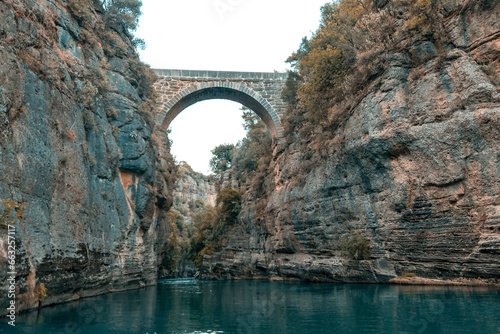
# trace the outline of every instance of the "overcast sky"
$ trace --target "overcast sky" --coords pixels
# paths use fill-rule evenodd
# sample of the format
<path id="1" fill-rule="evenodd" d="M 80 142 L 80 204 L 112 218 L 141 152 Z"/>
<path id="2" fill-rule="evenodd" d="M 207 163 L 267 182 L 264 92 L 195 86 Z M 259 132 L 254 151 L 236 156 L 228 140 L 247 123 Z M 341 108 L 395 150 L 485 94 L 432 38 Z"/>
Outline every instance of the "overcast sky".
<path id="1" fill-rule="evenodd" d="M 142 14 L 136 35 L 146 41 L 147 49 L 140 52 L 141 59 L 154 68 L 175 69 L 241 71 L 270 72 L 277 71 L 284 72 L 288 67 L 285 60 L 298 48 L 303 37 L 308 36 L 318 28 L 320 17 L 320 8 L 327 0 L 188 0 L 143 0 Z M 236 143 L 246 135 L 243 129 L 240 109 L 241 105 L 230 101 L 214 100 L 198 103 L 184 110 L 171 124 L 172 153 L 178 161 L 187 161 L 196 171 L 209 174 L 208 162 L 211 156 L 210 150 L 222 143 Z"/>

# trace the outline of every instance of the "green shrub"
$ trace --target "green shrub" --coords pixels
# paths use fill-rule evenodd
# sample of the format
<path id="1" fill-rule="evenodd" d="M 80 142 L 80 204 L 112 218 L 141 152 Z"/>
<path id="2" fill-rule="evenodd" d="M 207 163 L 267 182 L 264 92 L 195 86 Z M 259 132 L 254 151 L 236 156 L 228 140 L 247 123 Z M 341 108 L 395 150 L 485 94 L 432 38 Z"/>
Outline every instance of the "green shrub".
<path id="1" fill-rule="evenodd" d="M 232 158 L 232 154 L 235 148 L 234 144 L 223 144 L 214 148 L 211 152 L 213 156 L 209 163 L 212 170 L 217 176 L 223 173 L 231 167 Z"/>
<path id="2" fill-rule="evenodd" d="M 231 188 L 225 188 L 220 191 L 217 197 L 216 202 L 218 209 L 218 213 L 219 217 L 225 225 L 232 225 L 237 223 L 237 219 L 241 208 L 241 193 Z"/>
<path id="3" fill-rule="evenodd" d="M 300 78 L 297 72 L 288 70 L 288 76 L 285 85 L 285 87 L 282 92 L 282 98 L 284 102 L 290 105 L 296 104 L 297 103 L 299 83 L 300 83 Z"/>
<path id="4" fill-rule="evenodd" d="M 368 238 L 359 231 L 355 231 L 340 237 L 340 248 L 348 254 L 352 259 L 359 260 L 365 260 L 371 258 L 370 242 Z"/>
<path id="5" fill-rule="evenodd" d="M 205 210 L 197 213 L 194 215 L 193 220 L 196 230 L 190 241 L 189 257 L 194 261 L 197 266 L 201 265 L 204 254 L 211 254 L 219 248 L 222 234 L 221 226 L 216 208 L 208 205 Z"/>
<path id="6" fill-rule="evenodd" d="M 170 233 L 168 246 L 163 259 L 163 263 L 164 267 L 168 270 L 175 270 L 179 262 L 181 250 L 178 240 L 175 223 L 169 221 Z"/>
<path id="7" fill-rule="evenodd" d="M 141 12 L 142 0 L 104 0 L 103 5 L 105 9 L 105 18 L 107 25 L 116 29 L 123 27 L 128 31 L 132 31 L 136 30 Z"/>
<path id="8" fill-rule="evenodd" d="M 231 157 L 232 169 L 240 183 L 244 183 L 252 178 L 260 171 L 266 170 L 272 158 L 272 140 L 268 130 L 263 121 L 252 111 L 244 107 L 242 107 L 243 113 L 244 126 L 247 131 L 247 136 L 231 151 Z"/>

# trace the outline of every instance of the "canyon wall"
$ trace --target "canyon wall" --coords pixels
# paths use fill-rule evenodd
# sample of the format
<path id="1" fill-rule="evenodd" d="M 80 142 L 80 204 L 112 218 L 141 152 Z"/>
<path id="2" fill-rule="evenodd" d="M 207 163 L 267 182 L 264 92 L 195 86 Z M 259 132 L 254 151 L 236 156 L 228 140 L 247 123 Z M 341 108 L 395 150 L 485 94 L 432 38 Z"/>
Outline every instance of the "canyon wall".
<path id="1" fill-rule="evenodd" d="M 188 225 L 192 225 L 192 217 L 196 208 L 193 206 L 197 200 L 203 201 L 204 204 L 215 206 L 216 202 L 217 192 L 215 182 L 211 181 L 209 177 L 197 172 L 193 171 L 191 167 L 185 162 L 180 162 L 177 168 L 177 176 L 175 185 L 173 190 L 174 202 L 174 208 L 182 214 L 184 218 L 184 223 Z"/>
<path id="2" fill-rule="evenodd" d="M 43 305 L 67 301 L 107 292 L 156 284 L 158 263 L 162 260 L 169 231 L 164 217 L 173 200 L 171 194 L 175 177 L 173 161 L 169 154 L 169 143 L 165 133 L 155 130 L 151 109 L 152 103 L 143 80 L 148 69 L 140 63 L 127 31 L 105 29 L 104 12 L 98 1 L 61 1 L 57 0 L 21 1 L 7 0 L 0 3 L 0 199 L 23 203 L 26 207 L 23 218 L 15 225 L 17 311 L 38 307 L 40 286 L 44 284 L 48 293 Z M 0 281 L 7 282 L 7 231 L 2 229 L 0 241 Z M 0 291 L 0 314 L 5 314 L 7 305 L 7 284 L 1 284 Z"/>
<path id="3" fill-rule="evenodd" d="M 191 240 L 196 232 L 197 228 L 195 221 L 195 217 L 203 212 L 207 206 L 216 206 L 217 188 L 213 178 L 194 171 L 186 162 L 179 162 L 176 167 L 176 179 L 173 191 L 173 205 L 166 217 L 170 227 L 170 233 L 167 241 L 168 247 L 163 257 L 163 261 L 159 263 L 158 274 L 158 279 L 164 279 L 186 277 L 194 277 L 197 271 L 197 267 L 190 257 Z"/>
<path id="4" fill-rule="evenodd" d="M 409 41 L 406 49 L 387 55 L 388 66 L 381 76 L 374 80 L 345 121 L 329 134 L 319 133 L 317 142 L 305 142 L 293 130 L 276 144 L 271 186 L 263 190 L 246 192 L 238 226 L 234 227 L 225 239 L 222 251 L 205 256 L 201 272 L 204 278 L 261 277 L 276 279 L 289 278 L 336 282 L 384 282 L 406 273 L 431 278 L 464 278 L 499 279 L 500 272 L 500 7 L 497 1 L 496 7 L 488 10 L 467 11 L 454 16 L 445 23 L 452 40 L 445 50 L 431 41 L 420 39 Z M 345 240 L 354 242 L 356 235 L 369 242 L 370 254 L 364 259 L 346 255 Z M 419 57 L 422 65 L 414 66 L 411 60 Z"/>

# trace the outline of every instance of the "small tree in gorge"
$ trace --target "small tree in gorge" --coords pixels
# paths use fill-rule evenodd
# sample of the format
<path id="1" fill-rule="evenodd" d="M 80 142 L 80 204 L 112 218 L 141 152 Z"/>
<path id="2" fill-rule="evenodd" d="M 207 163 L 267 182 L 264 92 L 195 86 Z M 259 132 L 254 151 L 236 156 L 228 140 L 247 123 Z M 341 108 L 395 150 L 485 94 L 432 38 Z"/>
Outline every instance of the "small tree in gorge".
<path id="1" fill-rule="evenodd" d="M 233 152 L 236 147 L 232 144 L 223 144 L 214 148 L 211 152 L 213 156 L 210 161 L 210 166 L 213 172 L 218 175 L 224 172 L 231 167 L 232 157 Z"/>

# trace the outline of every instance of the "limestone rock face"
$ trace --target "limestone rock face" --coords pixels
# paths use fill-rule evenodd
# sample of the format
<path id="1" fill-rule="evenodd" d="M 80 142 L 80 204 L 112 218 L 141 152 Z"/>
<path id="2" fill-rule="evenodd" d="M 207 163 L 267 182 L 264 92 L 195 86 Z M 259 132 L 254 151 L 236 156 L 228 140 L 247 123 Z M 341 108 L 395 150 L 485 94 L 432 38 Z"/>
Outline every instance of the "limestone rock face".
<path id="1" fill-rule="evenodd" d="M 65 2 L 51 0 L 25 1 L 5 0 L 0 4 L 0 199 L 25 203 L 24 219 L 16 224 L 16 279 L 18 312 L 38 305 L 37 288 L 41 282 L 48 288 L 44 305 L 66 301 L 106 292 L 155 284 L 158 264 L 163 255 L 168 227 L 165 223 L 165 213 L 172 204 L 172 159 L 169 154 L 169 144 L 165 134 L 155 130 L 146 108 L 147 99 L 139 93 L 129 60 L 135 56 L 128 36 L 120 35 L 126 54 L 106 57 L 102 47 L 108 42 L 99 39 L 96 29 L 102 20 L 100 9 L 87 3 L 87 18 L 83 20 L 69 11 Z M 0 239 L 0 281 L 6 282 L 6 237 L 3 231 Z M 6 283 L 0 287 L 0 315 L 6 313 L 7 301 Z M 91 88 L 106 84 L 110 85 L 98 96 Z"/>
<path id="2" fill-rule="evenodd" d="M 176 179 L 173 191 L 173 205 L 168 215 L 172 233 L 168 237 L 168 245 L 166 253 L 159 265 L 158 271 L 160 279 L 168 278 L 191 277 L 195 276 L 197 269 L 196 265 L 189 257 L 185 250 L 196 229 L 193 219 L 196 215 L 203 211 L 207 205 L 216 206 L 217 188 L 214 179 L 210 177 L 194 171 L 186 162 L 180 162 L 177 166 L 176 175 Z M 180 245 L 185 245 L 180 248 L 176 249 Z M 171 258 L 176 258 L 174 262 Z"/>
<path id="3" fill-rule="evenodd" d="M 449 50 L 440 54 L 432 43 L 410 45 L 408 51 L 389 55 L 389 64 L 383 75 L 373 82 L 365 96 L 353 110 L 349 118 L 317 149 L 297 139 L 298 135 L 290 134 L 288 142 L 279 143 L 275 151 L 273 185 L 264 196 L 247 194 L 240 218 L 241 224 L 231 231 L 222 251 L 205 258 L 201 272 L 203 277 L 212 278 L 257 275 L 340 282 L 385 282 L 405 271 L 432 278 L 471 278 L 498 279 L 500 275 L 500 53 L 500 4 L 492 10 L 463 14 L 447 23 L 454 40 Z M 350 231 L 358 231 L 369 240 L 371 255 L 367 260 L 352 260 L 341 248 L 341 238 Z M 409 52 L 422 52 L 423 65 L 416 67 L 410 65 Z"/>
<path id="4" fill-rule="evenodd" d="M 184 223 L 188 225 L 192 224 L 192 216 L 196 208 L 193 206 L 197 200 L 201 200 L 204 204 L 214 206 L 216 205 L 217 191 L 215 183 L 209 177 L 197 172 L 193 171 L 191 167 L 185 162 L 181 162 L 178 167 L 176 182 L 173 193 L 174 199 L 174 208 L 184 216 Z"/>

